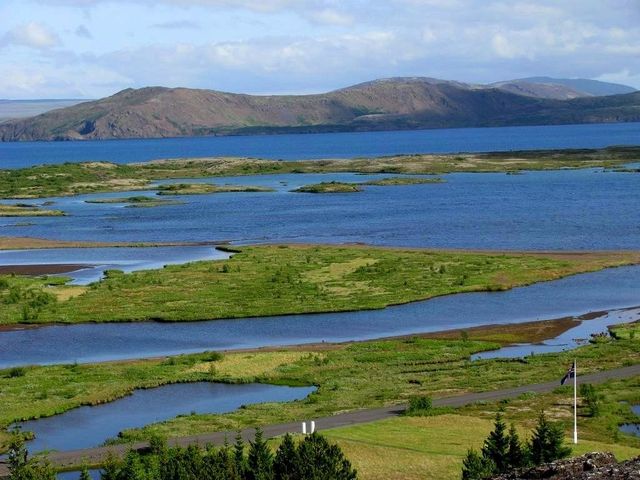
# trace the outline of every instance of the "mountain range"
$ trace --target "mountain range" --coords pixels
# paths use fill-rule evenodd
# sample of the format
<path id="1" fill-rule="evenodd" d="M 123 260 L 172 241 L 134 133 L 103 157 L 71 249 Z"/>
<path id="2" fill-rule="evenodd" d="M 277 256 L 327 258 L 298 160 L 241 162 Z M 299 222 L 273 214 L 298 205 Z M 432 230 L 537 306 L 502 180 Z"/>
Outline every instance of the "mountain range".
<path id="1" fill-rule="evenodd" d="M 403 77 L 376 80 L 321 94 L 259 96 L 198 89 L 153 87 L 124 90 L 110 97 L 49 111 L 33 117 L 0 122 L 0 141 L 111 139 L 116 138 L 148 138 L 213 135 L 389 130 L 406 129 L 640 121 L 640 93 L 630 87 L 591 80 L 550 79 L 544 76 L 480 85 L 422 77 Z"/>

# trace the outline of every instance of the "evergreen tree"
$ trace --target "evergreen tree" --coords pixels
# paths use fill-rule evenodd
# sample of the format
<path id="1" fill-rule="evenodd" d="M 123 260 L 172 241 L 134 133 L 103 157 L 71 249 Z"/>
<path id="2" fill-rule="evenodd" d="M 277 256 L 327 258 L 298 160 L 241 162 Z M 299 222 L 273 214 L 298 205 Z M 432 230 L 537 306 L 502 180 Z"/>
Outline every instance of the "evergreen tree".
<path id="1" fill-rule="evenodd" d="M 92 478 L 86 465 L 84 467 L 83 465 L 80 475 L 79 480 L 92 480 Z"/>
<path id="2" fill-rule="evenodd" d="M 300 473 L 299 480 L 357 480 L 357 473 L 346 458 L 340 448 L 336 445 L 329 444 L 326 439 L 317 433 L 314 433 L 307 436 L 300 444 L 298 448 Z"/>
<path id="3" fill-rule="evenodd" d="M 276 453 L 273 466 L 275 480 L 296 480 L 300 478 L 299 468 L 300 460 L 293 438 L 290 434 L 286 434 L 284 437 L 282 442 Z"/>
<path id="4" fill-rule="evenodd" d="M 469 449 L 465 458 L 463 461 L 462 476 L 462 480 L 483 480 L 492 476 L 495 466 L 492 462 L 477 452 L 473 449 Z"/>
<path id="5" fill-rule="evenodd" d="M 509 468 L 516 468 L 521 467 L 525 465 L 525 453 L 521 442 L 518 435 L 514 424 L 512 423 L 510 427 L 508 435 L 508 439 L 507 464 Z"/>
<path id="6" fill-rule="evenodd" d="M 234 449 L 234 461 L 237 474 L 241 478 L 245 478 L 247 469 L 247 464 L 244 452 L 245 445 L 241 435 L 240 431 L 238 431 L 235 440 Z"/>
<path id="7" fill-rule="evenodd" d="M 101 480 L 118 480 L 119 476 L 119 462 L 113 454 L 109 453 L 102 467 L 101 474 L 100 476 Z"/>
<path id="8" fill-rule="evenodd" d="M 35 460 L 28 458 L 28 452 L 26 448 L 23 436 L 19 431 L 15 431 L 9 446 L 8 458 L 9 474 L 9 480 L 56 480 L 56 473 L 48 462 L 41 463 Z"/>
<path id="9" fill-rule="evenodd" d="M 250 446 L 248 456 L 248 467 L 247 476 L 249 480 L 269 480 L 273 478 L 273 456 L 266 442 L 263 438 L 263 433 L 261 429 L 257 427 L 255 434 L 254 442 L 250 442 Z"/>
<path id="10" fill-rule="evenodd" d="M 494 466 L 494 473 L 505 473 L 509 467 L 508 463 L 509 439 L 506 434 L 506 426 L 501 413 L 497 413 L 494 424 L 494 430 L 489 435 L 485 441 L 482 450 L 482 457 L 486 460 L 490 461 Z"/>
<path id="11" fill-rule="evenodd" d="M 541 412 L 535 429 L 529 445 L 529 449 L 530 461 L 535 465 L 550 462 L 567 456 L 572 452 L 569 447 L 564 446 L 564 432 L 561 424 L 549 422 L 543 412 Z"/>

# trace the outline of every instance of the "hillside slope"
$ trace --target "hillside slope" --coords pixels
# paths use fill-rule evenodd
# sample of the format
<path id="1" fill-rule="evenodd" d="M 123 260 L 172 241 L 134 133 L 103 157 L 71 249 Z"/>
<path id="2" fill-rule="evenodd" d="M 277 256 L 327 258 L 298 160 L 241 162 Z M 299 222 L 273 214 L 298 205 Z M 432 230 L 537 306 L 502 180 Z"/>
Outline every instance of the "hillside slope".
<path id="1" fill-rule="evenodd" d="M 640 121 L 640 93 L 605 97 L 580 98 L 564 101 L 537 98 L 510 93 L 494 88 L 474 87 L 469 85 L 423 78 L 397 78 L 369 82 L 323 94 L 292 96 L 256 96 L 195 89 L 153 87 L 125 90 L 107 98 L 52 111 L 30 118 L 0 124 L 1 141 L 142 138 L 259 133 L 351 131 L 538 124 Z"/>

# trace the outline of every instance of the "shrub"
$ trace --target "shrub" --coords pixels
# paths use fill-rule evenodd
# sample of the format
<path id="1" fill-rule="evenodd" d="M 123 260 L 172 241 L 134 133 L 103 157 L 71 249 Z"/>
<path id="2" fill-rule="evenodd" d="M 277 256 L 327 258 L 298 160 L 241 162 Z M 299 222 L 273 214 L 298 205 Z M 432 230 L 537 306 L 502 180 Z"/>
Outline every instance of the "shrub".
<path id="1" fill-rule="evenodd" d="M 409 399 L 409 406 L 406 412 L 407 415 L 412 416 L 425 416 L 430 414 L 433 406 L 431 397 L 427 396 L 415 396 Z"/>

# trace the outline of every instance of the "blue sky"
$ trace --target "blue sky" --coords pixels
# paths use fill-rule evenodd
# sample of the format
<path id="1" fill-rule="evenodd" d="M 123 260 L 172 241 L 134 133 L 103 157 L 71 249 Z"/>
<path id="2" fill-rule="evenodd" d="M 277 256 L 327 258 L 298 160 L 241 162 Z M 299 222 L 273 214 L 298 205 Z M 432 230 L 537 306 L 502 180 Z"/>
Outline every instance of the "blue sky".
<path id="1" fill-rule="evenodd" d="M 126 88 L 153 85 L 205 88 L 259 94 L 321 92 L 372 79 L 395 76 L 425 76 L 483 83 L 535 75 L 594 78 L 640 86 L 640 0 L 370 0 L 0 0 L 0 98 L 98 98 Z"/>

